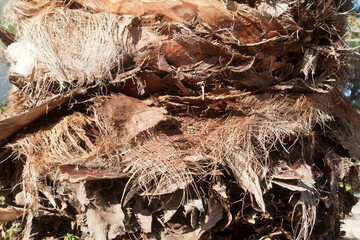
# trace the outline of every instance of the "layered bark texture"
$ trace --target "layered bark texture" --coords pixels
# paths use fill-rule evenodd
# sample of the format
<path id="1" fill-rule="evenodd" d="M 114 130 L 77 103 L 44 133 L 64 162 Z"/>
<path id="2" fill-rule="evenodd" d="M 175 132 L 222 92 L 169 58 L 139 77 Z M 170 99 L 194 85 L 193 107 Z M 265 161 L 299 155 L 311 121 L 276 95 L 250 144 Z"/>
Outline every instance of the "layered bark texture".
<path id="1" fill-rule="evenodd" d="M 342 92 L 349 78 L 344 59 L 349 50 L 343 40 L 346 24 L 346 14 L 352 2 L 344 0 L 236 0 L 79 0 L 67 1 L 14 0 L 9 3 L 7 16 L 16 29 L 16 38 L 8 38 L 6 56 L 11 65 L 8 76 L 13 86 L 6 111 L 1 115 L 0 126 L 0 192 L 5 202 L 0 210 L 0 219 L 4 232 L 15 224 L 22 225 L 22 239 L 60 238 L 70 233 L 86 239 L 337 239 L 341 238 L 340 221 L 342 216 L 349 213 L 356 200 L 348 188 L 357 189 L 360 185 L 358 170 L 360 154 L 360 115 L 344 98 Z"/>

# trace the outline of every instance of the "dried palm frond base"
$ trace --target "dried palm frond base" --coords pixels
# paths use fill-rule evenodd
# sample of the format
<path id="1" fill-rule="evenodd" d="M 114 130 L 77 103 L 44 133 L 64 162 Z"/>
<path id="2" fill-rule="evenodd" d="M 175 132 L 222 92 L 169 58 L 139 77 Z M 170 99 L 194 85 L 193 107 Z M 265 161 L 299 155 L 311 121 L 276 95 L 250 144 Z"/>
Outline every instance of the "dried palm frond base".
<path id="1" fill-rule="evenodd" d="M 174 0 L 170 1 L 126 0 L 12 0 L 6 15 L 17 30 L 14 43 L 10 44 L 6 52 L 10 65 L 10 82 L 15 85 L 9 100 L 10 109 L 0 121 L 0 196 L 4 196 L 4 203 L 0 209 L 0 223 L 5 231 L 14 225 L 22 227 L 22 239 L 62 238 L 67 234 L 73 234 L 85 239 L 304 239 L 337 239 L 341 237 L 340 218 L 350 211 L 356 200 L 348 188 L 356 189 L 360 187 L 358 171 L 360 152 L 360 115 L 343 98 L 342 93 L 348 78 L 345 60 L 348 49 L 342 38 L 345 33 L 346 14 L 351 1 L 269 0 Z"/>
<path id="2" fill-rule="evenodd" d="M 35 107 L 48 97 L 82 87 L 99 86 L 126 85 L 125 90 L 135 95 L 129 85 L 131 81 L 135 83 L 135 91 L 138 95 L 145 96 L 155 92 L 177 95 L 181 94 L 190 96 L 201 94 L 202 88 L 208 92 L 218 88 L 226 89 L 230 88 L 253 90 L 270 88 L 275 86 L 279 89 L 298 90 L 308 90 L 325 93 L 332 89 L 343 88 L 346 84 L 343 66 L 344 50 L 348 49 L 340 40 L 345 33 L 345 14 L 340 13 L 348 6 L 342 1 L 337 1 L 327 4 L 320 2 L 315 4 L 311 1 L 280 1 L 276 4 L 269 1 L 236 1 L 207 0 L 187 1 L 165 1 L 153 2 L 141 1 L 59 1 L 15 0 L 11 2 L 7 16 L 17 28 L 17 41 L 9 46 L 7 50 L 8 60 L 11 64 L 10 73 L 10 80 L 27 98 L 27 107 Z M 108 10 L 108 6 L 120 6 L 120 12 Z M 85 5 L 79 7 L 76 2 Z"/>
<path id="3" fill-rule="evenodd" d="M 224 95 L 213 103 L 227 99 L 226 118 L 205 117 L 196 119 L 182 114 L 168 114 L 173 105 L 169 99 L 164 103 L 165 96 L 142 101 L 122 94 L 94 97 L 87 113 L 75 112 L 60 119 L 49 119 L 48 124 L 19 138 L 11 147 L 20 159 L 24 159 L 23 182 L 23 191 L 17 194 L 26 196 L 33 211 L 37 209 L 30 222 L 36 225 L 37 219 L 47 216 L 40 216 L 38 211 L 45 209 L 59 218 L 72 222 L 70 230 L 90 239 L 114 239 L 128 236 L 147 238 L 176 239 L 197 239 L 201 238 L 228 239 L 247 237 L 263 238 L 306 239 L 341 235 L 339 218 L 334 218 L 334 213 L 348 212 L 351 207 L 344 202 L 355 202 L 354 197 L 338 186 L 338 182 L 357 172 L 352 159 L 345 157 L 347 151 L 330 140 L 327 135 L 332 124 L 342 124 L 330 115 L 318 109 L 312 99 L 292 94 L 252 94 L 237 92 L 237 94 Z M 28 225 L 26 231 L 37 229 Z M 350 133 L 346 138 L 355 138 Z M 39 231 L 38 236 L 46 233 Z"/>

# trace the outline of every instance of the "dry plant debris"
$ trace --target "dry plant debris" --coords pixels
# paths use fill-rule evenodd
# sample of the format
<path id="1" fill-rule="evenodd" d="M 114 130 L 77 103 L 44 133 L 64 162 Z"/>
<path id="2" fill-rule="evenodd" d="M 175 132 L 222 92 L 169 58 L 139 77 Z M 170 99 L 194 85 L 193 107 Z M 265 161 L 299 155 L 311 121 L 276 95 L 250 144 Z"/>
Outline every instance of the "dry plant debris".
<path id="1" fill-rule="evenodd" d="M 8 104 L 10 110 L 1 115 L 0 126 L 0 195 L 6 198 L 0 210 L 0 221 L 4 234 L 16 221 L 22 226 L 22 239 L 61 238 L 69 235 L 88 239 L 340 239 L 341 216 L 349 213 L 357 199 L 343 186 L 360 187 L 358 168 L 360 155 L 360 116 L 341 95 L 349 78 L 344 57 L 350 50 L 343 41 L 347 14 L 352 1 L 268 0 L 125 1 L 91 0 L 13 0 L 8 4 L 7 17 L 16 28 L 16 36 L 5 52 L 10 65 L 9 77 L 13 85 Z"/>

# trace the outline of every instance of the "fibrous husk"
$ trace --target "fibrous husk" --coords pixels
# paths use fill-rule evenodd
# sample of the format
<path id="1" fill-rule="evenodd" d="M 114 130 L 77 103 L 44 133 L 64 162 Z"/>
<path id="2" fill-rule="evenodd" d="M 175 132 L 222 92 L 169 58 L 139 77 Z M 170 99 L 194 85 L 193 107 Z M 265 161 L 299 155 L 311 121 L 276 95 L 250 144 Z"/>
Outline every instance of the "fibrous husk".
<path id="1" fill-rule="evenodd" d="M 47 89 L 47 91 L 59 91 L 61 92 L 79 85 L 89 84 L 93 81 L 111 77 L 111 70 L 115 67 L 121 68 L 123 63 L 127 61 L 127 55 L 131 54 L 134 50 L 130 33 L 126 28 L 130 28 L 134 17 L 130 16 L 118 16 L 104 13 L 92 14 L 77 10 L 70 10 L 63 7 L 49 8 L 45 14 L 38 14 L 23 22 L 20 29 L 21 37 L 16 43 L 10 45 L 7 51 L 8 60 L 13 63 L 10 72 L 21 75 L 26 78 L 35 78 L 36 80 L 29 80 L 24 88 L 28 88 L 30 92 L 34 89 Z M 37 94 L 36 90 L 33 95 Z M 43 81 L 39 81 L 40 77 Z M 93 50 L 96 49 L 97 53 Z"/>

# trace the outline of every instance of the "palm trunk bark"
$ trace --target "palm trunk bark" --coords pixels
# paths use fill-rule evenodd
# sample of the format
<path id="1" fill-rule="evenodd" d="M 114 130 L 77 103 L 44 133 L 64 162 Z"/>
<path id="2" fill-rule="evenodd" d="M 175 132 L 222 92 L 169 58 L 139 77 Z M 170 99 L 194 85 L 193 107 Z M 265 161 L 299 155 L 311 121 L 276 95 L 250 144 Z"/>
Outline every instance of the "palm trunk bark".
<path id="1" fill-rule="evenodd" d="M 317 239 L 340 238 L 340 215 L 349 213 L 356 200 L 348 188 L 360 188 L 357 160 L 360 156 L 360 115 L 345 99 L 342 92 L 347 83 L 344 36 L 349 1 L 274 1 L 170 0 L 166 1 L 88 0 L 62 1 L 15 0 L 11 2 L 7 15 L 17 29 L 14 43 L 9 45 L 6 54 L 11 66 L 8 77 L 15 87 L 9 98 L 9 109 L 0 121 L 0 171 L 5 177 L 0 179 L 1 189 L 17 189 L 4 193 L 6 208 L 0 209 L 0 220 L 8 227 L 26 214 L 26 221 L 20 223 L 25 237 L 62 237 L 74 234 L 85 239 L 125 239 L 131 237 L 157 239 Z"/>

